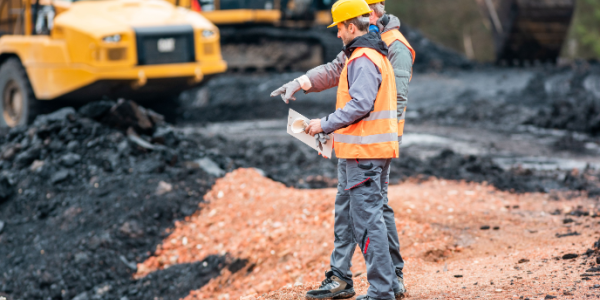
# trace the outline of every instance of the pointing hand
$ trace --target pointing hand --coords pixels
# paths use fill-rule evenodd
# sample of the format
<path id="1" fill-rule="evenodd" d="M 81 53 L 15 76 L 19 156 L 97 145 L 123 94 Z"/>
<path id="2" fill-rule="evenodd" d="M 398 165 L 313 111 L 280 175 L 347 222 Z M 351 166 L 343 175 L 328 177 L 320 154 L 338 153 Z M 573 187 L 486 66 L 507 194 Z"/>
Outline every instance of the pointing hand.
<path id="1" fill-rule="evenodd" d="M 301 90 L 301 86 L 299 82 L 297 80 L 293 80 L 284 85 L 276 90 L 272 92 L 270 96 L 273 97 L 280 95 L 285 103 L 289 105 L 289 100 L 291 100 L 295 101 L 296 99 L 293 95 L 300 90 Z"/>

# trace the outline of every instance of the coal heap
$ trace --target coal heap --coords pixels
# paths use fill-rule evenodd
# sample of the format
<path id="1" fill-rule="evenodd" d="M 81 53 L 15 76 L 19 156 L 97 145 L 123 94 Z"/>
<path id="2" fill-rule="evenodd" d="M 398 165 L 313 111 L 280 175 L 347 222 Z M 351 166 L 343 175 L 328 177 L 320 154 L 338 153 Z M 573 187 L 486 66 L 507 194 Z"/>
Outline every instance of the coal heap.
<path id="1" fill-rule="evenodd" d="M 399 159 L 392 160 L 390 183 L 396 183 L 411 178 L 426 179 L 432 177 L 455 180 L 464 180 L 472 182 L 487 182 L 502 190 L 521 193 L 526 192 L 541 192 L 545 193 L 555 190 L 588 192 L 591 197 L 598 197 L 600 193 L 600 173 L 596 170 L 589 168 L 580 172 L 556 170 L 550 171 L 541 171 L 526 169 L 504 169 L 496 164 L 491 157 L 459 154 L 449 150 L 444 150 L 439 155 L 426 159 L 420 159 L 417 153 L 403 152 Z M 272 140 L 260 141 L 231 141 L 218 137 L 203 141 L 203 145 L 210 151 L 222 154 L 217 160 L 222 166 L 245 167 L 253 167 L 261 169 L 269 178 L 297 188 L 320 188 L 337 186 L 337 159 L 329 160 L 315 157 L 311 149 L 293 142 L 281 142 Z"/>
<path id="2" fill-rule="evenodd" d="M 174 221 L 190 215 L 196 211 L 204 193 L 211 187 L 219 170 L 201 145 L 187 139 L 172 130 L 157 113 L 145 109 L 130 101 L 90 103 L 76 111 L 72 108 L 64 108 L 51 114 L 39 116 L 31 126 L 14 128 L 0 138 L 0 269 L 3 275 L 0 279 L 0 294 L 12 299 L 177 299 L 202 286 L 228 265 L 231 259 L 224 256 L 207 257 L 205 261 L 189 265 L 182 265 L 154 273 L 140 280 L 132 279 L 138 263 L 144 261 L 169 233 L 165 230 L 172 226 Z"/>
<path id="3" fill-rule="evenodd" d="M 525 123 L 545 128 L 562 129 L 587 133 L 596 136 L 600 136 L 600 64 L 581 62 L 570 67 L 552 73 L 548 72 L 539 75 L 537 79 L 532 81 L 523 96 L 527 101 L 537 103 L 543 107 Z"/>

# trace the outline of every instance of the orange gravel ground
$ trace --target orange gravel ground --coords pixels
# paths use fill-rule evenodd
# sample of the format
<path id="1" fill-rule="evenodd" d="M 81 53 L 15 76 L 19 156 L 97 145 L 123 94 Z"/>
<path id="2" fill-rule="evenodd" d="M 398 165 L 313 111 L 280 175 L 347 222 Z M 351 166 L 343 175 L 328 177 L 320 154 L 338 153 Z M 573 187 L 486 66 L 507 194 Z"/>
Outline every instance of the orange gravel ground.
<path id="1" fill-rule="evenodd" d="M 599 276 L 587 277 L 579 276 L 596 263 L 585 255 L 569 260 L 559 259 L 566 253 L 583 254 L 600 236 L 600 219 L 589 217 L 572 217 L 575 222 L 563 224 L 564 215 L 549 214 L 559 208 L 563 213 L 578 209 L 595 214 L 599 208 L 598 202 L 583 197 L 563 194 L 514 194 L 499 191 L 489 185 L 441 180 L 430 180 L 425 182 L 411 181 L 390 187 L 389 200 L 396 213 L 396 222 L 400 237 L 402 253 L 406 260 L 405 279 L 411 299 L 543 299 L 547 294 L 562 299 L 577 299 L 600 298 Z M 317 287 L 329 265 L 329 256 L 333 248 L 333 230 L 335 189 L 301 190 L 290 188 L 266 178 L 253 169 L 238 169 L 219 180 L 205 198 L 208 203 L 194 215 L 176 223 L 170 235 L 149 259 L 138 266 L 138 278 L 156 270 L 178 264 L 199 261 L 212 254 L 229 254 L 235 258 L 249 259 L 248 266 L 233 275 L 225 268 L 221 275 L 199 290 L 191 291 L 185 299 L 303 299 L 306 291 Z M 368 288 L 362 255 L 357 250 L 353 262 L 356 290 L 360 295 Z M 556 233 L 562 234 L 576 230 L 582 235 L 557 238 Z M 490 230 L 480 230 L 483 225 L 492 226 Z"/>

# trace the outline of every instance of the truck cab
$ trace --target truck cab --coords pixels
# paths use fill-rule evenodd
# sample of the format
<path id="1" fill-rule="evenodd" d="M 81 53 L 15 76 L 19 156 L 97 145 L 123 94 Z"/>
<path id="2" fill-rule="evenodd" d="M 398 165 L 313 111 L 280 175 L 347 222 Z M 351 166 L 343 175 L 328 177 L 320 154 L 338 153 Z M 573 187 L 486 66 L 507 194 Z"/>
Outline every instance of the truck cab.
<path id="1" fill-rule="evenodd" d="M 55 100 L 84 101 L 123 97 L 134 100 L 169 100 L 175 95 L 198 84 L 207 76 L 224 72 L 227 66 L 221 55 L 218 28 L 199 13 L 161 0 L 93 0 L 67 1 L 59 0 L 45 3 L 40 0 L 0 0 L 0 92 L 2 96 L 0 126 L 11 127 L 25 124 L 35 116 L 38 101 Z"/>

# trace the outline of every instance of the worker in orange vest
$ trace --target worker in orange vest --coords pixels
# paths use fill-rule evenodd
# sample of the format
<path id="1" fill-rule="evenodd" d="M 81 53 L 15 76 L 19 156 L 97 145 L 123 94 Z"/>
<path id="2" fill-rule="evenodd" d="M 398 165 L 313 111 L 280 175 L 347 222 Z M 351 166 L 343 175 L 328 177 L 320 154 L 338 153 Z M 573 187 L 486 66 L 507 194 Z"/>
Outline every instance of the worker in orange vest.
<path id="1" fill-rule="evenodd" d="M 387 179 L 392 158 L 397 158 L 399 154 L 397 106 L 396 96 L 397 92 L 393 67 L 387 57 L 389 49 L 378 33 L 369 31 L 371 9 L 365 0 L 339 0 L 332 6 L 333 24 L 329 27 L 338 26 L 338 37 L 344 41 L 345 62 L 339 76 L 336 108 L 335 112 L 321 119 L 311 120 L 305 132 L 313 136 L 323 133 L 334 133 L 334 144 L 335 154 L 339 158 L 338 169 L 338 194 L 336 198 L 336 210 L 335 241 L 352 241 L 352 247 L 347 247 L 345 256 L 351 258 L 357 242 L 367 265 L 367 278 L 370 284 L 366 299 L 375 299 L 386 300 L 394 299 L 394 292 L 399 286 L 389 249 L 387 226 L 383 218 Z M 355 295 L 351 276 L 348 276 L 350 259 L 342 272 L 335 268 L 326 272 L 326 278 L 318 289 L 310 291 L 306 294 L 306 299 L 333 299 L 348 298 Z M 343 203 L 346 207 L 341 210 L 337 203 Z"/>
<path id="2" fill-rule="evenodd" d="M 383 40 L 388 46 L 388 57 L 394 69 L 395 74 L 398 126 L 398 142 L 401 143 L 404 126 L 406 109 L 408 98 L 408 86 L 412 76 L 412 68 L 415 58 L 415 51 L 399 30 L 400 26 L 400 20 L 392 15 L 385 14 L 385 1 L 379 0 L 366 0 L 372 10 L 371 19 L 372 31 L 380 32 Z M 330 278 L 332 274 L 336 274 L 352 285 L 352 273 L 350 269 L 353 250 L 357 242 L 352 238 L 349 213 L 350 205 L 348 196 L 344 193 L 339 193 L 336 199 L 335 232 L 335 248 L 331 257 L 331 271 L 326 272 L 326 277 Z M 335 60 L 330 63 L 314 68 L 302 76 L 276 90 L 272 96 L 280 94 L 287 104 L 290 100 L 295 100 L 294 94 L 302 89 L 307 93 L 318 92 L 337 86 L 347 57 L 343 50 Z M 403 298 L 406 292 L 403 275 L 404 261 L 400 253 L 400 247 L 393 209 L 388 205 L 387 184 L 382 191 L 384 198 L 384 211 L 383 215 L 388 232 L 389 250 L 399 285 L 394 288 L 395 299 Z M 385 183 L 389 182 L 389 167 L 388 172 L 385 176 Z"/>

